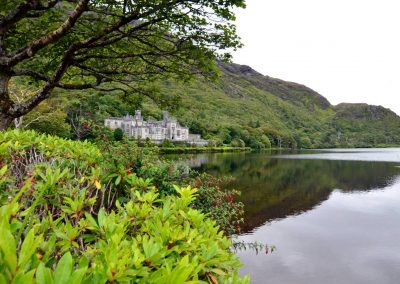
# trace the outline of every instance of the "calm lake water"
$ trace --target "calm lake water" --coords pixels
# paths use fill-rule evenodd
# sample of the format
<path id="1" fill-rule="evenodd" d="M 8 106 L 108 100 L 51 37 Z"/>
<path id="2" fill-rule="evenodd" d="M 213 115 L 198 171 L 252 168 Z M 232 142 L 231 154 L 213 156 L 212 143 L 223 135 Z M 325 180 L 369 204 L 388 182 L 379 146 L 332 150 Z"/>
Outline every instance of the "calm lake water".
<path id="1" fill-rule="evenodd" d="M 193 167 L 220 176 L 226 174 L 237 178 L 230 187 L 242 190 L 241 200 L 245 205 L 246 214 L 244 230 L 239 239 L 248 242 L 256 241 L 275 245 L 277 250 L 270 254 L 247 251 L 237 252 L 244 264 L 241 274 L 250 274 L 253 283 L 325 283 L 400 283 L 400 167 L 400 149 L 336 149 L 323 151 L 308 151 L 300 153 L 243 153 L 198 155 L 187 157 Z"/>

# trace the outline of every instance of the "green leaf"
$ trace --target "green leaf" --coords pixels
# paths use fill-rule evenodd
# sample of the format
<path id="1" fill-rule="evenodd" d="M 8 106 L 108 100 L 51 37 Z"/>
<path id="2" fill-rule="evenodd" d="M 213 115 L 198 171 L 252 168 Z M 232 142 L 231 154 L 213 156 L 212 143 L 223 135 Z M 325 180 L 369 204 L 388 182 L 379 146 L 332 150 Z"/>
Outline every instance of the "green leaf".
<path id="1" fill-rule="evenodd" d="M 5 276 L 0 274 L 0 284 L 7 284 L 8 282 L 6 280 Z"/>
<path id="2" fill-rule="evenodd" d="M 36 279 L 38 284 L 46 284 L 53 283 L 53 281 L 51 271 L 49 268 L 45 267 L 44 263 L 41 262 L 38 267 L 36 273 Z"/>
<path id="3" fill-rule="evenodd" d="M 227 275 L 226 272 L 225 272 L 218 268 L 215 268 L 211 270 L 213 272 L 218 275 L 224 276 Z"/>
<path id="4" fill-rule="evenodd" d="M 115 185 L 118 185 L 121 181 L 121 176 L 120 175 L 116 178 L 115 183 Z"/>
<path id="5" fill-rule="evenodd" d="M 20 267 L 24 268 L 27 263 L 32 255 L 35 253 L 36 247 L 34 244 L 34 231 L 32 228 L 28 233 L 23 243 L 22 244 L 19 256 L 18 265 Z"/>
<path id="6" fill-rule="evenodd" d="M 166 220 L 170 214 L 170 200 L 168 200 L 164 203 L 163 210 L 163 220 Z"/>
<path id="7" fill-rule="evenodd" d="M 98 216 L 98 223 L 101 228 L 104 224 L 104 221 L 106 217 L 106 215 L 102 207 L 99 211 Z"/>
<path id="8" fill-rule="evenodd" d="M 96 221 L 93 217 L 92 215 L 87 212 L 84 213 L 86 218 L 93 227 L 98 228 L 98 225 Z"/>
<path id="9" fill-rule="evenodd" d="M 35 273 L 35 269 L 32 270 L 26 273 L 20 272 L 22 273 L 17 274 L 12 282 L 12 284 L 25 284 L 34 283 L 34 279 L 33 278 Z"/>
<path id="10" fill-rule="evenodd" d="M 83 268 L 87 268 L 89 264 L 89 261 L 86 256 L 82 256 L 79 262 L 78 266 L 80 269 Z"/>
<path id="11" fill-rule="evenodd" d="M 0 250 L 2 253 L 4 257 L 5 265 L 7 266 L 11 273 L 13 273 L 16 271 L 17 263 L 16 246 L 14 238 L 10 231 L 8 229 L 2 230 L 6 226 L 2 226 L 0 241 Z"/>
<path id="12" fill-rule="evenodd" d="M 71 283 L 78 284 L 82 283 L 82 280 L 85 275 L 87 268 L 82 268 L 77 270 L 76 270 L 73 272 L 71 277 L 68 282 Z"/>
<path id="13" fill-rule="evenodd" d="M 8 168 L 8 166 L 6 165 L 4 166 L 0 169 L 0 176 L 3 176 L 6 172 Z"/>
<path id="14" fill-rule="evenodd" d="M 54 272 L 54 279 L 56 284 L 69 283 L 69 279 L 72 272 L 72 270 L 73 260 L 71 255 L 69 252 L 65 254 L 64 255 L 60 260 L 55 271 Z"/>
<path id="15" fill-rule="evenodd" d="M 177 284 L 184 283 L 188 278 L 193 270 L 193 267 L 190 265 L 184 265 L 186 266 L 181 266 L 173 270 L 169 277 L 168 278 L 168 283 L 173 284 Z"/>

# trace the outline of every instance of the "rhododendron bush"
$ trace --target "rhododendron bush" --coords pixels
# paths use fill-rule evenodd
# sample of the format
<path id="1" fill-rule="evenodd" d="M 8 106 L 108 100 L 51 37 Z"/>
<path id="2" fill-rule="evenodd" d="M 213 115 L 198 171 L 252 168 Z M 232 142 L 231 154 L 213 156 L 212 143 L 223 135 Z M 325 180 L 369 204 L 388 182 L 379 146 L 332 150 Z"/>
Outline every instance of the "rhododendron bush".
<path id="1" fill-rule="evenodd" d="M 199 191 L 189 186 L 174 186 L 174 194 L 162 194 L 152 183 L 151 178 L 141 178 L 135 168 L 127 169 L 116 160 L 112 164 L 106 154 L 95 145 L 87 142 L 77 142 L 38 134 L 32 131 L 7 131 L 0 134 L 0 283 L 208 283 L 247 283 L 249 278 L 238 277 L 239 260 L 230 250 L 232 242 L 213 220 L 195 208 Z M 225 200 L 230 204 L 230 196 L 224 195 Z"/>

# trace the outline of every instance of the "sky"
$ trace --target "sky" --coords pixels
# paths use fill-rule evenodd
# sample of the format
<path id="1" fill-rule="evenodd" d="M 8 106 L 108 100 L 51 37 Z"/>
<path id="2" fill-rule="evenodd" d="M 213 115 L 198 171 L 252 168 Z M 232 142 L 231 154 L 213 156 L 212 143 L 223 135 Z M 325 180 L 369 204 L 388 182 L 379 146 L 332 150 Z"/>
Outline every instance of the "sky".
<path id="1" fill-rule="evenodd" d="M 400 115 L 400 0 L 247 0 L 247 9 L 236 10 L 237 20 L 237 31 L 245 46 L 232 54 L 234 63 L 247 65 L 265 75 L 306 85 L 324 96 L 334 105 L 342 102 L 361 103 L 380 105 L 391 109 Z"/>

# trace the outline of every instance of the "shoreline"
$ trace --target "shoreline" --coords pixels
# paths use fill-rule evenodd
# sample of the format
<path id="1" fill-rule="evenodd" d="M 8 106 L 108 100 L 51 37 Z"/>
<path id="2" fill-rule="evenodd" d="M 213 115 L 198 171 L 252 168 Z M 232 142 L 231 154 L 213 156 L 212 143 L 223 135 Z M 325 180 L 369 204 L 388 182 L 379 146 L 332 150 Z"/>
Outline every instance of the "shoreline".
<path id="1" fill-rule="evenodd" d="M 215 153 L 234 152 L 244 152 L 251 151 L 253 150 L 249 147 L 179 147 L 163 148 L 159 147 L 159 153 L 162 154 L 186 154 L 207 153 Z"/>

